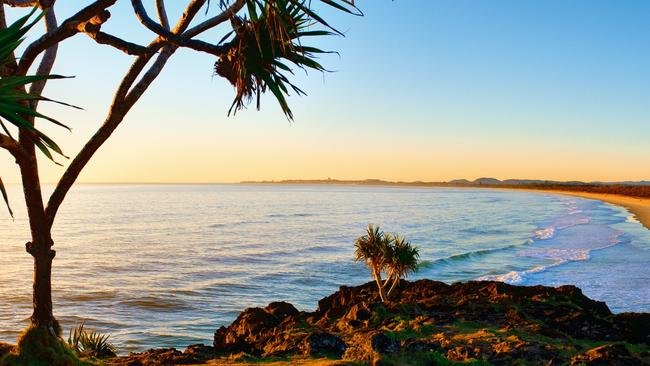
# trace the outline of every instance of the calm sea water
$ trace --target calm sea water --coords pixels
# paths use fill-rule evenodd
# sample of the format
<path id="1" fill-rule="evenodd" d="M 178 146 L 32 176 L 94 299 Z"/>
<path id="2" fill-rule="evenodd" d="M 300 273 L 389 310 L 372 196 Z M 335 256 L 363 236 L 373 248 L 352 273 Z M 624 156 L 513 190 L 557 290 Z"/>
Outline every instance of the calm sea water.
<path id="1" fill-rule="evenodd" d="M 194 343 L 210 343 L 214 329 L 232 321 L 242 309 L 287 299 L 301 309 L 313 310 L 320 298 L 333 292 L 341 285 L 361 284 L 369 280 L 369 274 L 362 264 L 353 262 L 353 243 L 369 223 L 378 223 L 387 231 L 402 233 L 420 248 L 424 266 L 414 278 L 430 278 L 450 282 L 475 279 L 496 279 L 516 284 L 577 285 L 591 298 L 606 301 L 613 311 L 650 311 L 650 232 L 633 220 L 625 209 L 592 200 L 540 193 L 490 190 L 298 185 L 79 185 L 72 191 L 55 224 L 56 259 L 53 277 L 55 313 L 65 330 L 85 319 L 88 326 L 109 334 L 122 353 L 154 347 L 169 346 L 181 347 Z M 0 219 L 0 341 L 14 342 L 30 314 L 32 262 L 23 245 L 29 239 L 24 207 L 18 207 L 15 222 L 5 216 Z M 9 189 L 16 207 L 21 193 L 17 186 Z"/>

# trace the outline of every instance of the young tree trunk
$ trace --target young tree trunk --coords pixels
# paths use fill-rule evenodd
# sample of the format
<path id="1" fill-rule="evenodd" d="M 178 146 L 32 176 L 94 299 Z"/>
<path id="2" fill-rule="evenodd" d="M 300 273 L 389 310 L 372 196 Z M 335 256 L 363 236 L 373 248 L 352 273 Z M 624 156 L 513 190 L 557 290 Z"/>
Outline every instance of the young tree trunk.
<path id="1" fill-rule="evenodd" d="M 377 284 L 380 297 L 381 301 L 384 302 L 386 301 L 384 286 L 382 286 L 381 273 L 381 271 L 378 271 L 373 265 L 373 275 Z"/>
<path id="2" fill-rule="evenodd" d="M 26 156 L 18 161 L 21 172 L 23 188 L 30 226 L 32 241 L 26 244 L 26 251 L 33 257 L 34 265 L 33 290 L 33 313 L 30 320 L 33 326 L 46 328 L 51 335 L 58 336 L 58 326 L 53 314 L 51 284 L 52 262 L 56 253 L 51 248 L 53 244 L 50 227 L 47 223 L 45 217 L 45 212 L 40 185 L 37 162 L 33 146 L 26 143 L 22 145 L 27 151 Z"/>
<path id="3" fill-rule="evenodd" d="M 56 252 L 52 250 L 43 251 L 40 247 L 32 254 L 34 257 L 34 272 L 33 295 L 33 314 L 31 318 L 32 325 L 40 327 L 46 327 L 52 335 L 58 335 L 56 323 L 52 310 L 52 302 L 51 283 L 52 261 Z"/>
<path id="4" fill-rule="evenodd" d="M 398 285 L 399 284 L 401 279 L 400 277 L 396 275 L 393 281 L 392 285 L 388 291 L 387 296 L 389 298 L 394 290 Z"/>

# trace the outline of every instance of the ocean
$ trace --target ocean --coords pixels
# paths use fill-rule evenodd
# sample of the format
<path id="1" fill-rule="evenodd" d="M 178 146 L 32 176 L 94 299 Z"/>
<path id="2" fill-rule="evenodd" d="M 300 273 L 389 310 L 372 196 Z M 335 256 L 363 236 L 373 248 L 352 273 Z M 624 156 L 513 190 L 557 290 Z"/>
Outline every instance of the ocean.
<path id="1" fill-rule="evenodd" d="M 387 232 L 401 233 L 421 249 L 422 269 L 410 279 L 428 278 L 448 282 L 482 279 L 499 280 L 514 284 L 577 285 L 591 298 L 607 302 L 612 312 L 650 311 L 650 234 L 625 209 L 594 200 L 545 193 L 503 190 L 322 185 L 232 185 L 76 185 L 61 209 L 53 232 L 57 254 L 54 262 L 53 283 L 55 314 L 64 328 L 64 337 L 72 326 L 86 320 L 86 326 L 108 334 L 121 354 L 156 347 L 181 347 L 197 343 L 211 344 L 214 329 L 230 323 L 244 308 L 281 300 L 289 301 L 301 310 L 314 310 L 318 300 L 345 285 L 357 285 L 371 280 L 367 268 L 353 260 L 355 238 L 363 234 L 368 223 L 378 224 Z M 23 248 L 30 235 L 18 185 L 8 188 L 16 213 L 15 221 L 3 213 L 0 224 L 0 341 L 13 342 L 31 314 L 32 260 Z"/>

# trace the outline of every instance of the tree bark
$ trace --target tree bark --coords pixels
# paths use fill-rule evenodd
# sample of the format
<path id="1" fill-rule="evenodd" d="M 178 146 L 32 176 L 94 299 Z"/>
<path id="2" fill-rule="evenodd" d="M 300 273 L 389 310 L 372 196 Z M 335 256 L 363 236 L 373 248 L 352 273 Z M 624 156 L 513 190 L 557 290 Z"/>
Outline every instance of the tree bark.
<path id="1" fill-rule="evenodd" d="M 17 161 L 21 171 L 23 189 L 29 218 L 32 241 L 26 244 L 26 251 L 33 257 L 34 263 L 33 294 L 33 313 L 31 317 L 32 326 L 45 328 L 54 336 L 58 336 L 58 326 L 53 314 L 51 283 L 52 261 L 56 252 L 50 248 L 53 246 L 50 229 L 46 221 L 38 171 L 38 167 L 33 144 L 26 143 L 27 139 L 22 139 L 24 148 L 28 149 L 28 153 Z"/>
<path id="2" fill-rule="evenodd" d="M 31 318 L 32 325 L 39 327 L 44 327 L 48 329 L 53 336 L 58 336 L 56 321 L 53 314 L 52 307 L 51 277 L 52 267 L 52 261 L 55 255 L 55 250 L 50 250 L 44 251 L 39 248 L 32 254 L 34 257 L 34 273 L 33 296 L 33 314 Z"/>

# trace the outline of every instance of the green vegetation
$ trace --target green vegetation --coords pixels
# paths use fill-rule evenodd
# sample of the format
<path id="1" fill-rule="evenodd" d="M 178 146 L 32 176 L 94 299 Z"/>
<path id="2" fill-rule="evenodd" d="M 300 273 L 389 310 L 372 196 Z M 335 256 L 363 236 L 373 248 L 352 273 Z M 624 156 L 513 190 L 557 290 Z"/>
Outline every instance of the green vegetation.
<path id="1" fill-rule="evenodd" d="M 110 335 L 103 335 L 92 329 L 85 329 L 85 321 L 80 325 L 70 330 L 68 341 L 68 345 L 79 354 L 78 355 L 86 357 L 107 358 L 116 356 L 116 349 L 112 344 L 108 342 Z"/>
<path id="2" fill-rule="evenodd" d="M 281 2 L 256 0 L 247 2 L 248 17 L 235 16 L 230 20 L 236 28 L 235 37 L 228 53 L 223 54 L 215 64 L 215 73 L 229 80 L 236 90 L 237 94 L 229 112 L 243 109 L 247 101 L 256 97 L 257 108 L 260 109 L 260 95 L 269 89 L 276 98 L 287 118 L 294 119 L 285 97 L 291 88 L 297 95 L 305 95 L 304 91 L 291 82 L 283 72 L 292 74 L 291 68 L 284 62 L 290 62 L 302 69 L 312 69 L 323 72 L 325 68 L 315 60 L 315 55 L 327 53 L 317 48 L 304 45 L 300 39 L 308 37 L 334 35 L 326 30 L 307 30 L 313 23 L 313 12 L 302 2 L 285 1 Z M 352 12 L 347 7 L 340 7 L 347 12 Z"/>
<path id="3" fill-rule="evenodd" d="M 66 126 L 54 119 L 37 112 L 32 106 L 35 101 L 53 101 L 39 94 L 26 91 L 28 85 L 50 79 L 57 79 L 63 77 L 56 75 L 10 75 L 0 72 L 0 126 L 5 133 L 7 137 L 13 138 L 5 122 L 12 124 L 31 138 L 33 142 L 49 159 L 54 159 L 50 150 L 63 156 L 61 150 L 56 143 L 26 120 L 25 116 L 42 118 L 66 128 Z M 23 42 L 26 34 L 45 14 L 41 13 L 30 22 L 37 9 L 35 7 L 31 12 L 20 18 L 5 29 L 0 29 L 0 70 L 15 62 L 14 52 Z M 4 185 L 0 176 L 0 193 L 12 217 L 13 215 Z"/>
<path id="4" fill-rule="evenodd" d="M 466 362 L 458 362 L 449 360 L 442 354 L 438 352 L 427 351 L 425 352 L 403 352 L 393 355 L 387 355 L 382 358 L 382 365 L 420 365 L 443 366 L 490 366 L 492 363 L 480 360 L 473 360 Z"/>
<path id="5" fill-rule="evenodd" d="M 0 366 L 83 366 L 92 364 L 80 361 L 73 349 L 71 348 L 59 337 L 50 335 L 47 328 L 31 326 L 24 331 L 19 338 L 18 343 L 14 350 L 0 359 Z"/>
<path id="6" fill-rule="evenodd" d="M 386 234 L 377 226 L 370 224 L 366 230 L 366 234 L 358 238 L 355 243 L 355 260 L 364 262 L 370 270 L 373 278 L 376 282 L 381 300 L 384 302 L 388 300 L 401 279 L 408 276 L 409 273 L 417 271 L 419 264 L 419 249 L 399 235 Z M 382 279 L 382 272 L 386 272 L 386 280 Z M 387 293 L 386 286 L 391 285 Z"/>

